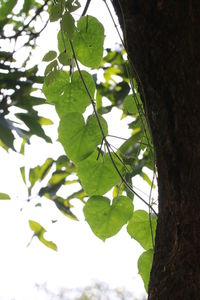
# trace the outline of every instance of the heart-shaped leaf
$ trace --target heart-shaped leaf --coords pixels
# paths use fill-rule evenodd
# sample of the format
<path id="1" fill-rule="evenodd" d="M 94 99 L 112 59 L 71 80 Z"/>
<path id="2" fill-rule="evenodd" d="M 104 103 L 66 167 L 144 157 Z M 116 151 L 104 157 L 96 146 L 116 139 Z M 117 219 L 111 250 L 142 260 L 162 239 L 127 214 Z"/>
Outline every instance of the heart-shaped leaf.
<path id="1" fill-rule="evenodd" d="M 103 55 L 104 32 L 104 28 L 102 24 L 94 17 L 90 16 L 85 16 L 80 19 L 77 24 L 78 30 L 77 34 L 74 35 L 73 43 L 76 55 L 78 60 L 83 64 L 89 67 L 91 67 L 95 68 L 99 66 Z"/>
<path id="2" fill-rule="evenodd" d="M 97 145 L 101 143 L 102 139 L 102 135 L 95 115 L 89 116 L 85 125 L 83 116 L 77 112 L 73 113 L 69 113 L 61 119 L 59 129 L 58 128 L 60 142 L 62 143 L 68 157 L 75 163 L 80 161 L 84 159 L 92 153 L 96 149 Z M 99 119 L 104 129 L 104 134 L 107 135 L 107 124 L 105 120 L 99 114 Z"/>
<path id="3" fill-rule="evenodd" d="M 77 59 L 84 65 L 88 67 L 96 68 L 100 65 L 103 54 L 104 32 L 104 28 L 102 24 L 94 17 L 90 16 L 83 16 L 77 23 L 78 30 L 74 32 L 73 39 L 73 45 Z M 61 32 L 59 31 L 57 39 L 58 39 L 58 48 L 61 53 L 66 49 L 69 56 L 72 56 L 72 52 L 71 47 L 68 40 L 64 34 L 64 40 L 65 48 L 63 42 L 63 38 Z"/>
<path id="4" fill-rule="evenodd" d="M 138 268 L 140 276 L 141 276 L 144 283 L 145 289 L 148 294 L 148 286 L 150 275 L 151 270 L 152 266 L 153 256 L 153 249 L 149 249 L 149 250 L 142 253 L 138 260 Z"/>
<path id="5" fill-rule="evenodd" d="M 154 240 L 155 236 L 155 232 L 157 223 L 157 218 L 153 215 L 151 218 L 151 225 L 150 224 L 149 214 L 146 211 L 142 210 L 138 210 L 134 212 L 132 217 L 128 224 L 127 229 L 128 233 L 132 236 L 131 237 L 138 241 L 143 248 L 147 250 L 153 248 L 152 241 L 152 237 Z M 152 226 L 152 233 L 151 231 L 151 227 L 149 227 Z M 153 238 L 152 236 L 153 233 Z"/>
<path id="6" fill-rule="evenodd" d="M 43 87 L 43 91 L 46 97 L 48 102 L 55 104 L 57 113 L 58 113 L 61 119 L 64 115 L 69 112 L 79 112 L 83 113 L 88 105 L 90 104 L 90 100 L 83 84 L 80 78 L 78 71 L 75 71 L 70 82 L 69 72 L 58 70 L 60 71 L 54 71 L 54 77 L 49 84 L 44 83 Z M 92 97 L 94 96 L 95 88 L 95 84 L 93 79 L 91 75 L 85 71 L 82 71 L 82 75 L 89 91 Z"/>
<path id="7" fill-rule="evenodd" d="M 81 181 L 83 187 L 87 194 L 91 196 L 94 195 L 103 195 L 111 189 L 115 185 L 120 182 L 120 177 L 115 168 L 109 156 L 109 154 L 105 154 L 102 158 L 101 154 L 97 161 L 98 152 L 96 151 L 86 159 L 82 161 L 77 164 L 77 173 Z M 113 155 L 113 159 L 119 171 L 121 171 L 122 167 L 117 158 Z"/>
<path id="8" fill-rule="evenodd" d="M 108 198 L 101 196 L 92 196 L 87 202 L 84 208 L 84 213 L 86 220 L 90 226 L 95 235 L 104 241 L 106 239 L 114 235 L 121 229 L 124 224 L 126 224 L 131 217 L 133 212 L 133 206 L 132 202 L 128 197 L 122 196 L 114 199 L 112 205 L 110 205 L 110 201 Z"/>

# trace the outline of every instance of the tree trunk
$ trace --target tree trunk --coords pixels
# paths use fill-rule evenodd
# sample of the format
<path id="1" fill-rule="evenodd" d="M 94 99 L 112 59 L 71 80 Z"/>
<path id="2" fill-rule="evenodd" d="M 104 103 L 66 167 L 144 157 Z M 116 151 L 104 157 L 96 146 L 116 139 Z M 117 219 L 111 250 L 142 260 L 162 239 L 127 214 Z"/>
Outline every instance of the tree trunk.
<path id="1" fill-rule="evenodd" d="M 149 122 L 156 154 L 156 162 L 158 173 L 159 203 L 159 213 L 154 257 L 149 286 L 149 299 L 170 300 L 200 299 L 200 123 L 200 0 L 112 0 L 124 32 L 126 32 L 127 43 L 129 56 L 135 67 L 143 85 L 145 96 L 142 100 Z"/>

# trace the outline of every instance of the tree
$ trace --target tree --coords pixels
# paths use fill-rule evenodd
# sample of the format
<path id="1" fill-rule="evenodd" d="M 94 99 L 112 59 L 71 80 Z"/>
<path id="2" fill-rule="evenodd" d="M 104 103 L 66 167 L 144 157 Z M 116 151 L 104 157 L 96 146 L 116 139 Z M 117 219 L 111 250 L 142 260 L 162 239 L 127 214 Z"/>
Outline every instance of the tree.
<path id="1" fill-rule="evenodd" d="M 199 79 L 200 47 L 199 42 L 200 32 L 198 28 L 200 12 L 200 1 L 113 1 L 117 13 L 126 36 L 128 54 L 136 69 L 143 87 L 142 99 L 146 114 L 148 118 L 155 149 L 158 174 L 159 202 L 159 214 L 156 238 L 154 259 L 149 288 L 149 299 L 199 299 L 200 287 L 199 258 L 198 254 L 200 246 L 199 240 L 200 226 L 198 213 L 199 209 L 199 129 L 200 107 L 199 100 L 200 90 Z"/>
<path id="2" fill-rule="evenodd" d="M 79 1 L 67 0 L 60 0 L 53 5 L 47 1 L 41 5 L 34 1 L 25 1 L 19 15 L 28 16 L 30 9 L 35 9 L 34 20 L 49 3 L 50 22 L 60 21 L 60 30 L 58 34 L 58 53 L 51 49 L 42 60 L 48 62 L 45 72 L 43 91 L 48 102 L 54 105 L 60 118 L 59 139 L 67 153 L 56 160 L 48 158 L 43 165 L 29 170 L 29 177 L 27 181 L 29 196 L 35 183 L 44 179 L 48 172 L 55 168 L 47 185 L 40 188 L 38 194 L 52 201 L 66 215 L 76 219 L 71 210 L 70 199 L 77 198 L 85 203 L 84 212 L 87 221 L 96 235 L 103 240 L 114 235 L 126 224 L 128 233 L 140 243 L 145 250 L 137 264 L 147 290 L 153 253 L 154 258 L 149 287 L 149 299 L 199 299 L 199 282 L 198 259 L 199 241 L 198 200 L 198 155 L 199 151 L 198 136 L 199 105 L 198 100 L 199 90 L 198 79 L 199 46 L 198 42 L 199 32 L 197 28 L 200 6 L 197 2 L 151 1 L 112 1 L 122 27 L 125 37 L 122 43 L 128 54 L 128 61 L 126 61 L 123 48 L 115 50 L 107 49 L 102 61 L 103 49 L 104 29 L 98 20 L 91 16 L 83 16 L 78 20 L 74 20 L 73 14 L 80 6 Z M 15 93 L 9 96 L 2 91 L 2 102 L 3 118 L 1 123 L 7 133 L 0 136 L 3 145 L 12 148 L 14 137 L 12 132 L 17 126 L 10 126 L 7 107 L 19 102 L 24 96 L 26 113 L 21 113 L 18 117 L 30 130 L 28 134 L 23 130 L 17 132 L 23 137 L 23 145 L 28 140 L 26 135 L 36 134 L 50 142 L 41 126 L 44 123 L 34 110 L 32 101 L 46 103 L 43 98 L 29 99 L 33 84 L 37 79 L 35 70 L 33 81 L 30 82 L 27 71 L 23 73 L 28 90 L 23 94 L 21 72 L 17 82 L 13 78 L 5 84 L 5 79 L 1 88 L 11 88 L 7 83 L 11 82 L 14 90 L 18 90 L 17 98 Z M 124 117 L 129 116 L 134 117 L 128 127 L 132 130 L 132 136 L 115 151 L 109 140 L 107 125 L 103 115 L 111 113 L 113 106 L 121 109 Z M 22 26 L 22 20 L 16 22 L 12 10 L 15 3 L 11 0 L 3 4 L 1 31 L 4 31 L 4 26 L 13 20 L 15 33 L 12 38 L 16 40 L 23 31 L 30 39 L 38 34 L 28 25 Z M 159 216 L 154 248 L 154 236 L 157 212 L 152 203 L 151 194 L 153 184 L 144 171 L 144 165 L 155 173 L 155 161 L 158 175 L 159 199 Z M 137 175 L 142 176 L 150 185 L 150 195 L 145 201 L 132 185 L 132 178 Z M 45 229 L 35 221 L 30 220 L 29 224 L 35 235 L 47 246 L 56 249 L 55 244 L 44 239 Z M 67 197 L 58 196 L 59 188 L 65 183 L 80 183 L 80 190 Z M 149 213 L 142 211 L 133 211 L 132 201 L 135 194 L 149 206 Z M 80 63 L 92 69 L 103 68 L 105 81 L 101 83 L 97 82 L 98 72 L 92 76 L 86 71 L 81 71 Z M 4 63 L 14 55 L 3 52 L 3 68 L 9 69 L 10 74 L 19 74 L 18 69 L 12 72 L 12 64 Z M 85 123 L 82 115 L 89 104 L 94 110 Z M 113 200 L 109 199 L 103 195 L 113 188 Z M 79 176 L 72 182 L 68 178 L 72 173 Z M 103 96 L 110 100 L 110 105 L 103 105 Z M 110 13 L 112 14 L 106 1 L 104 1 Z M 118 80 L 114 80 L 114 75 L 118 75 Z M 1 38 L 7 38 L 4 32 Z M 24 168 L 22 174 L 24 178 Z"/>

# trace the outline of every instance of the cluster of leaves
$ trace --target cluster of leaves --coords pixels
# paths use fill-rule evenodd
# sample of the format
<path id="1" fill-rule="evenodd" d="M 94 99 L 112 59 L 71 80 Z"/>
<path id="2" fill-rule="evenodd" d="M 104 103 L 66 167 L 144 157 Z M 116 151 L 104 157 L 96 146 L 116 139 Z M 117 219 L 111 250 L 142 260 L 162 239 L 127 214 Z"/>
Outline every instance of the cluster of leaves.
<path id="1" fill-rule="evenodd" d="M 43 91 L 49 103 L 53 103 L 60 118 L 60 123 L 58 131 L 59 139 L 63 146 L 67 156 L 74 166 L 73 172 L 77 175 L 81 188 L 85 192 L 84 197 L 87 201 L 84 207 L 85 218 L 95 235 L 104 240 L 116 234 L 126 223 L 128 233 L 141 244 L 146 251 L 139 259 L 138 263 L 139 271 L 147 288 L 153 253 L 153 242 L 156 225 L 156 219 L 154 215 L 149 225 L 149 214 L 141 210 L 134 211 L 133 201 L 134 193 L 132 186 L 132 178 L 137 175 L 141 175 L 151 186 L 151 181 L 143 171 L 143 167 L 147 166 L 153 170 L 153 153 L 144 124 L 145 120 L 141 114 L 141 103 L 136 84 L 132 93 L 127 62 L 124 58 L 124 50 L 120 49 L 116 51 L 107 50 L 107 54 L 103 57 L 104 29 L 101 23 L 95 18 L 91 16 L 83 16 L 76 22 L 71 14 L 79 7 L 78 1 L 66 1 L 60 0 L 52 8 L 50 14 L 50 21 L 60 21 L 60 30 L 58 34 L 58 53 L 51 50 L 45 55 L 44 60 L 50 63 L 46 67 Z M 117 107 L 123 111 L 123 117 L 132 116 L 134 120 L 128 125 L 132 132 L 131 137 L 122 144 L 118 150 L 114 151 L 108 140 L 109 135 L 107 122 L 103 117 L 104 113 L 109 113 L 113 107 Z M 79 63 L 88 68 L 96 69 L 103 68 L 105 81 L 97 84 L 98 72 L 95 77 L 86 71 L 80 70 Z M 86 119 L 84 113 L 89 106 L 93 112 Z M 104 195 L 113 189 L 113 196 L 111 200 Z M 107 98 L 111 104 L 103 107 L 103 97 Z"/>
<path id="2" fill-rule="evenodd" d="M 134 193 L 132 182 L 133 176 L 140 175 L 151 187 L 151 181 L 144 171 L 144 166 L 154 171 L 153 151 L 143 112 L 137 85 L 132 77 L 129 64 L 125 57 L 125 51 L 120 47 L 116 50 L 106 49 L 106 53 L 103 58 L 104 44 L 104 27 L 94 16 L 83 16 L 79 20 L 75 20 L 72 13 L 80 7 L 80 3 L 76 0 L 59 0 L 53 4 L 49 4 L 50 22 L 60 22 L 60 30 L 58 34 L 58 51 L 51 50 L 44 56 L 43 60 L 48 63 L 45 72 L 43 92 L 47 100 L 30 95 L 35 90 L 33 83 L 43 83 L 43 78 L 37 75 L 37 67 L 26 70 L 27 59 L 21 67 L 16 68 L 14 59 L 15 49 L 11 52 L 2 51 L 0 68 L 1 74 L 0 86 L 1 90 L 0 109 L 0 145 L 6 149 L 14 148 L 13 143 L 16 135 L 23 139 L 21 153 L 23 153 L 24 146 L 34 134 L 42 138 L 47 142 L 52 142 L 41 126 L 53 123 L 49 120 L 40 116 L 34 106 L 48 103 L 54 105 L 60 120 L 58 135 L 66 154 L 55 160 L 49 158 L 40 166 L 30 169 L 28 179 L 25 175 L 25 168 L 21 168 L 22 177 L 28 188 L 29 198 L 37 182 L 42 183 L 48 174 L 52 174 L 47 184 L 39 188 L 38 195 L 54 202 L 57 208 L 65 215 L 75 220 L 77 219 L 71 210 L 70 199 L 77 198 L 84 202 L 84 215 L 94 234 L 104 241 L 118 232 L 126 223 L 128 234 L 142 245 L 145 251 L 140 257 L 138 263 L 139 272 L 147 289 L 153 254 L 153 247 L 156 224 L 156 215 L 149 216 L 146 211 L 140 210 L 134 211 Z M 15 41 L 22 33 L 29 38 L 24 47 L 29 46 L 33 50 L 35 40 L 39 33 L 34 31 L 33 23 L 49 2 L 45 1 L 41 6 L 37 1 L 25 0 L 21 10 L 17 13 L 12 13 L 16 2 L 12 0 L 3 2 L 0 15 L 1 40 Z M 109 142 L 109 133 L 107 123 L 103 115 L 111 112 L 115 106 L 122 111 L 122 118 L 132 117 L 129 127 L 131 135 L 116 151 Z M 30 220 L 29 225 L 41 242 L 55 250 L 57 245 L 44 239 L 45 229 L 35 221 Z M 59 197 L 58 192 L 63 185 L 78 183 L 81 189 L 67 197 Z M 12 24 L 14 36 L 7 36 L 4 28 L 7 24 Z M 98 83 L 98 72 L 101 68 L 104 72 L 104 82 Z M 12 107 L 19 109 L 15 115 L 20 123 L 13 120 Z M 31 22 L 25 19 L 29 17 L 30 11 L 35 11 Z M 92 111 L 86 120 L 85 110 Z M 88 70 L 80 70 L 79 64 L 83 65 Z M 104 195 L 112 190 L 112 197 Z M 104 105 L 104 99 L 109 100 L 109 105 Z M 90 69 L 96 72 L 92 77 Z M 76 179 L 69 179 L 73 173 Z M 8 197 L 2 193 L 2 199 Z"/>
<path id="3" fill-rule="evenodd" d="M 39 1 L 26 0 L 22 2 L 21 7 L 17 7 L 18 2 L 12 0 L 2 1 L 0 11 L 0 39 L 1 43 L 0 60 L 0 146 L 7 150 L 10 148 L 15 151 L 14 140 L 19 137 L 23 139 L 22 145 L 29 141 L 32 135 L 36 135 L 48 142 L 52 141 L 45 133 L 42 126 L 52 124 L 51 120 L 47 119 L 43 116 L 39 116 L 36 107 L 45 104 L 44 98 L 31 95 L 36 89 L 33 84 L 43 85 L 43 77 L 37 75 L 38 67 L 36 66 L 27 69 L 26 66 L 29 60 L 33 48 L 35 47 L 36 39 L 44 28 L 43 24 L 38 33 L 34 29 L 34 25 L 37 21 L 45 7 L 47 10 L 47 0 L 41 5 Z M 15 58 L 18 53 L 18 51 L 23 48 L 25 59 L 20 65 Z M 18 42 L 23 35 L 24 44 L 19 49 Z M 23 154 L 23 146 L 21 151 Z"/>

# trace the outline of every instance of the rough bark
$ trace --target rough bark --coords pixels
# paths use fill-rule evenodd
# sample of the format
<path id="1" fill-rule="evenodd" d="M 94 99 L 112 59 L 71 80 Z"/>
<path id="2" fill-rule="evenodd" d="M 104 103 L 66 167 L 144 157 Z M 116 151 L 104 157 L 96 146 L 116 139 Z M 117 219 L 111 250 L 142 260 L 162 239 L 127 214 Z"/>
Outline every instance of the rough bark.
<path id="1" fill-rule="evenodd" d="M 159 203 L 159 214 L 156 238 L 155 251 L 149 286 L 149 300 L 163 300 L 167 299 L 174 300 L 182 299 L 183 300 L 200 299 L 200 123 L 200 0 L 194 0 L 130 0 L 113 0 L 113 4 L 127 38 L 128 53 L 138 73 L 143 85 L 146 100 L 143 99 L 151 130 L 156 154 L 156 162 L 158 173 Z"/>

